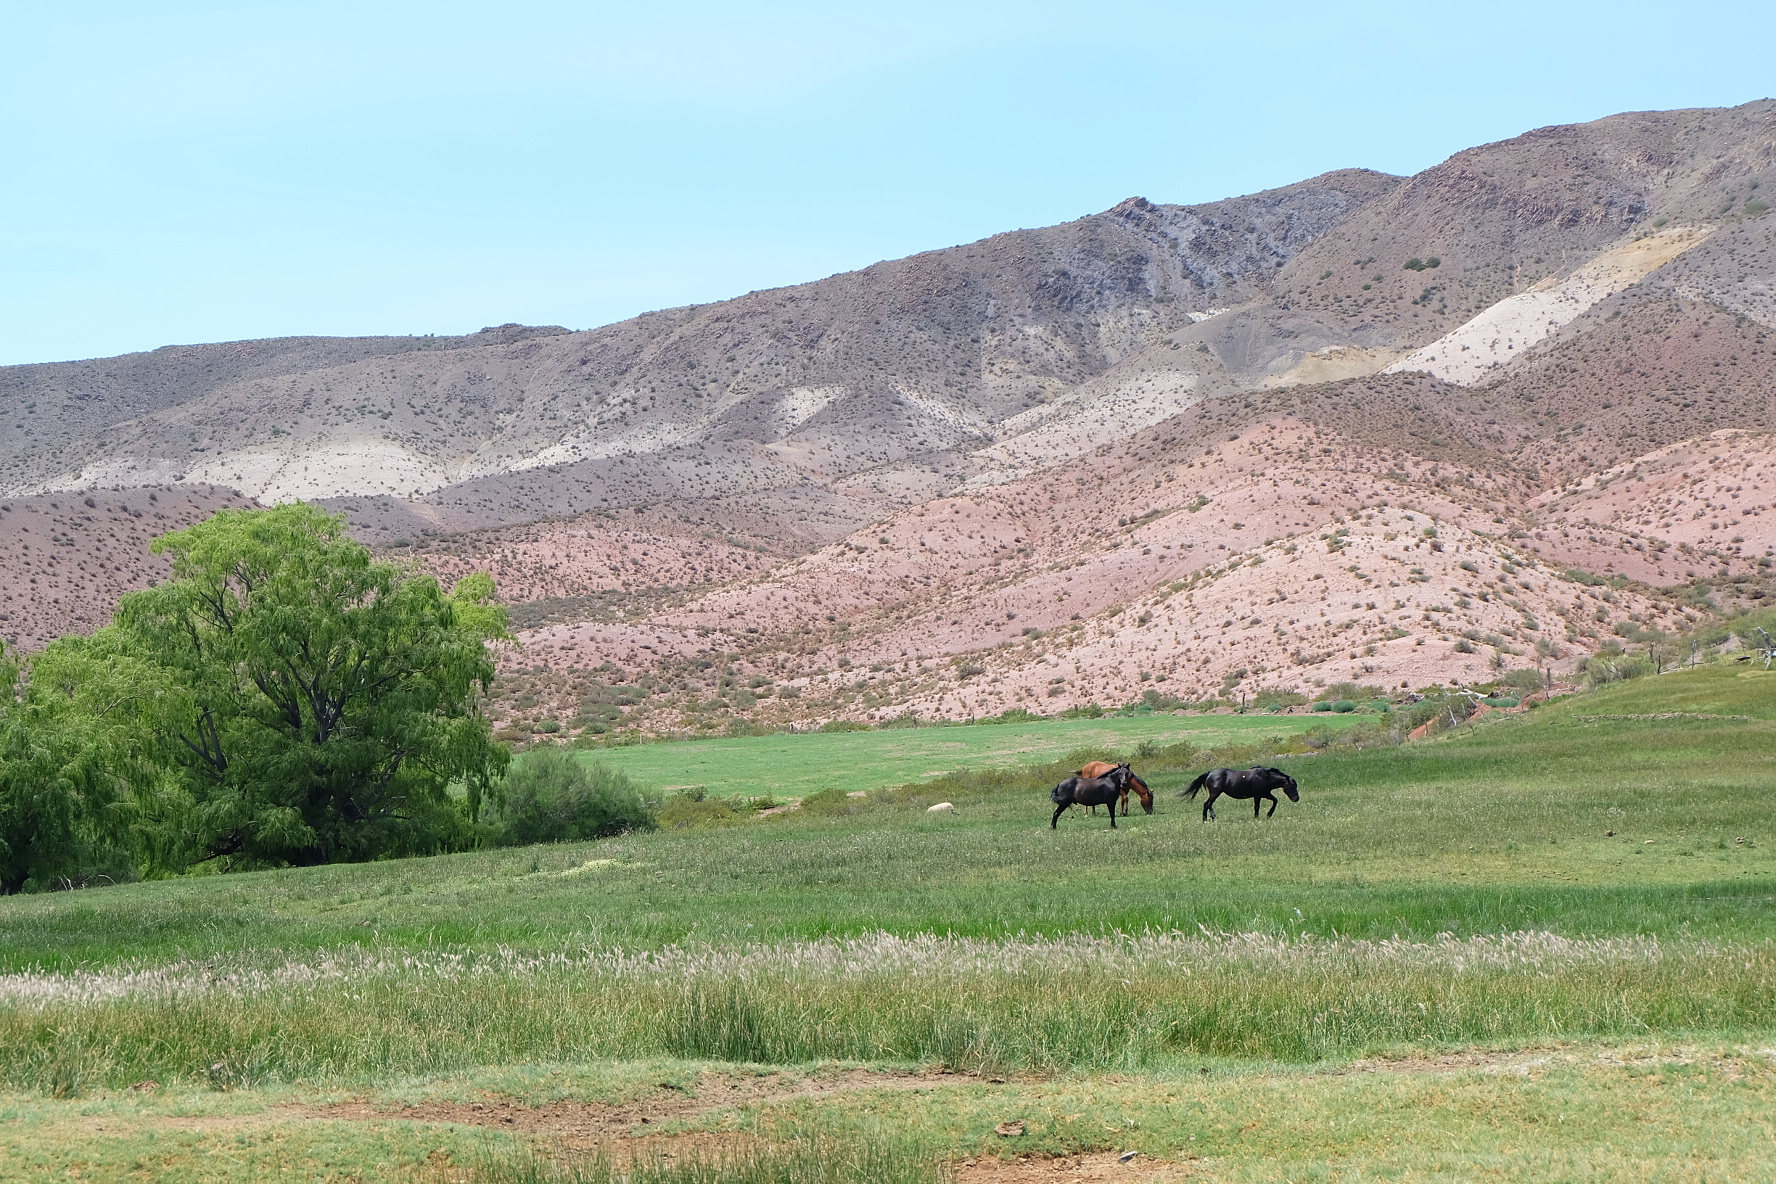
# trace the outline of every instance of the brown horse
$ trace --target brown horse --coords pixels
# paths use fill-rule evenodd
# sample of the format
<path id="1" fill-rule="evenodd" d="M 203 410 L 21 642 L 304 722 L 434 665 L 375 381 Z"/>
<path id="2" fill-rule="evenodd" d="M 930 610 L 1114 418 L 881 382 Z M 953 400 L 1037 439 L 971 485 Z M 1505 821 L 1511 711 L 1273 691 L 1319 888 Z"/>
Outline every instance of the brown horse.
<path id="1" fill-rule="evenodd" d="M 1051 828 L 1057 828 L 1060 815 L 1070 806 L 1104 804 L 1110 807 L 1109 815 L 1112 828 L 1116 827 L 1117 806 L 1120 798 L 1126 816 L 1126 798 L 1131 785 L 1138 785 L 1146 813 L 1152 813 L 1152 792 L 1132 771 L 1127 763 L 1114 766 L 1108 774 L 1100 778 L 1069 777 L 1057 785 L 1051 793 L 1051 800 L 1057 805 L 1051 821 Z"/>
<path id="2" fill-rule="evenodd" d="M 1124 817 L 1128 814 L 1129 788 L 1134 788 L 1143 806 L 1145 813 L 1151 815 L 1154 811 L 1152 792 L 1145 782 L 1131 770 L 1120 791 L 1120 804 Z M 1120 766 L 1114 763 L 1105 761 L 1092 761 L 1078 770 L 1078 777 L 1089 779 L 1103 778 Z M 1096 815 L 1096 805 L 1090 805 L 1089 810 L 1090 814 Z"/>

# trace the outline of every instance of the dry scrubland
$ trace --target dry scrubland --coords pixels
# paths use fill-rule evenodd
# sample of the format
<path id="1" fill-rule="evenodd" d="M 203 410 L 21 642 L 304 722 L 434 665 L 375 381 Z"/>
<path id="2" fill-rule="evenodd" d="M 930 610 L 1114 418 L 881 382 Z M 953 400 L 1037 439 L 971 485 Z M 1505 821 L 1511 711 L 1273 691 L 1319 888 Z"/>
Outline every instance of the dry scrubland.
<path id="1" fill-rule="evenodd" d="M 1156 774 L 1160 810 L 1111 833 L 1104 819 L 1071 818 L 1051 833 L 1041 795 L 981 787 L 938 818 L 887 793 L 826 816 L 779 815 L 729 827 L 417 860 L 191 879 L 7 900 L 0 914 L 8 974 L 0 979 L 1 1173 L 9 1178 L 487 1180 L 635 1178 L 664 1180 L 1403 1179 L 1757 1179 L 1776 1171 L 1766 1127 L 1776 1093 L 1776 860 L 1776 678 L 1734 664 L 1619 684 L 1420 745 L 1289 758 L 1305 796 L 1262 824 L 1233 807 L 1211 826 L 1174 795 L 1188 773 Z"/>

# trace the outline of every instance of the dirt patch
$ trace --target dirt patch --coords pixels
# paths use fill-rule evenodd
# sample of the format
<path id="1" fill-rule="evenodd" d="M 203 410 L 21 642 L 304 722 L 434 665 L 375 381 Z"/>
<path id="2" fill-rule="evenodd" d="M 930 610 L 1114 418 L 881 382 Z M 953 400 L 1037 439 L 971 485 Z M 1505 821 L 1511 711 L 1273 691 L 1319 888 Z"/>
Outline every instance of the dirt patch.
<path id="1" fill-rule="evenodd" d="M 716 1113 L 741 1105 L 770 1104 L 801 1099 L 829 1097 L 863 1090 L 908 1089 L 968 1079 L 960 1075 L 938 1072 L 888 1072 L 851 1070 L 796 1078 L 777 1074 L 752 1077 L 714 1074 L 700 1078 L 693 1093 L 663 1089 L 644 1098 L 621 1104 L 572 1101 L 552 1102 L 534 1106 L 495 1096 L 476 1102 L 434 1101 L 380 1107 L 366 1100 L 299 1109 L 302 1117 L 352 1121 L 403 1121 L 491 1127 L 548 1136 L 570 1147 L 583 1147 L 614 1139 L 637 1145 L 650 1145 L 670 1138 L 656 1135 L 647 1128 Z"/>
<path id="2" fill-rule="evenodd" d="M 1103 1181 L 1155 1182 L 1187 1179 L 1192 1174 L 1192 1165 L 1159 1161 L 1140 1155 L 1125 1163 L 1114 1152 L 1066 1156 L 1031 1155 L 1014 1159 L 986 1158 L 965 1160 L 957 1165 L 956 1178 L 959 1184 L 1069 1184 Z"/>
<path id="3" fill-rule="evenodd" d="M 1437 1056 L 1410 1056 L 1395 1058 L 1371 1058 L 1354 1062 L 1339 1073 L 1436 1073 L 1475 1070 L 1498 1072 L 1526 1071 L 1547 1066 L 1557 1060 L 1577 1060 L 1554 1049 L 1499 1051 L 1471 1050 Z"/>
<path id="4" fill-rule="evenodd" d="M 1577 1049 L 1566 1047 L 1508 1051 L 1467 1051 L 1432 1057 L 1373 1058 L 1356 1062 L 1337 1071 L 1342 1074 L 1367 1073 L 1434 1073 L 1472 1071 L 1528 1077 L 1558 1066 L 1591 1065 L 1649 1067 L 1668 1065 L 1700 1065 L 1731 1076 L 1742 1076 L 1755 1065 L 1745 1056 L 1726 1055 L 1681 1047 L 1662 1049 Z M 1776 1054 L 1776 1050 L 1766 1050 L 1766 1054 Z"/>

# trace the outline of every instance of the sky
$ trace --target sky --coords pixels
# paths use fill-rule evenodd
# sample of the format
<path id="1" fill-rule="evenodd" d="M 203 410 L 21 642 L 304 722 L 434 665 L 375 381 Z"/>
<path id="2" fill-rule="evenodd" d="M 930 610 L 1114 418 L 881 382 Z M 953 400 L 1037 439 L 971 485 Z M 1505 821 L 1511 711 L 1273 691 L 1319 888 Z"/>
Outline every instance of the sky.
<path id="1" fill-rule="evenodd" d="M 1776 94 L 1776 5 L 1739 5 L 1696 20 L 1667 3 L 1327 4 L 837 3 L 331 3 L 0 3 L 0 365 L 103 356 L 171 344 L 291 335 L 455 334 L 509 321 L 587 328 L 648 311 L 820 278 L 888 258 L 1096 213 L 1131 195 L 1178 203 L 1206 202 L 1356 165 L 1407 175 L 1472 145 L 1625 110 L 1732 105 Z"/>

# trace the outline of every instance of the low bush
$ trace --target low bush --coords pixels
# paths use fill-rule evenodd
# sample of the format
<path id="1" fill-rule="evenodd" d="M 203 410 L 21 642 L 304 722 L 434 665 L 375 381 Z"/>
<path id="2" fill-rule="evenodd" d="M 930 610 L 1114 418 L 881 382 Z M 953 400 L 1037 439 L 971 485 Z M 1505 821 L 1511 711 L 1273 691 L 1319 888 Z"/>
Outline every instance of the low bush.
<path id="1" fill-rule="evenodd" d="M 597 764 L 587 766 L 561 747 L 547 746 L 532 751 L 510 771 L 496 794 L 490 819 L 499 844 L 511 846 L 601 838 L 629 832 L 655 829 L 656 821 L 643 804 L 641 794 L 625 773 Z"/>
<path id="2" fill-rule="evenodd" d="M 657 813 L 658 824 L 668 829 L 694 829 L 734 825 L 747 819 L 752 813 L 729 799 L 708 797 L 705 787 L 698 786 L 668 799 Z"/>
<path id="3" fill-rule="evenodd" d="M 845 790 L 828 789 L 803 797 L 799 808 L 806 817 L 836 817 L 851 813 L 854 805 L 862 799 L 851 799 Z"/>

